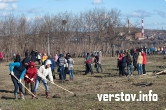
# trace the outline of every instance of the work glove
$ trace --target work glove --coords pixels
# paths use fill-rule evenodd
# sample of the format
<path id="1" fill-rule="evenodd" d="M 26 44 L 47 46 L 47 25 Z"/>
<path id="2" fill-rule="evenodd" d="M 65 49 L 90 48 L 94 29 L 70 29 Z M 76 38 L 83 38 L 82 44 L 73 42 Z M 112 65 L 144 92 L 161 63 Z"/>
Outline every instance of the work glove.
<path id="1" fill-rule="evenodd" d="M 20 78 L 18 82 L 21 83 L 21 79 Z"/>
<path id="2" fill-rule="evenodd" d="M 34 82 L 34 78 L 29 79 L 33 82 Z"/>
<path id="3" fill-rule="evenodd" d="M 25 75 L 26 78 L 29 78 L 28 75 Z"/>
<path id="4" fill-rule="evenodd" d="M 10 72 L 10 75 L 14 76 L 14 72 L 12 72 L 14 71 Z"/>

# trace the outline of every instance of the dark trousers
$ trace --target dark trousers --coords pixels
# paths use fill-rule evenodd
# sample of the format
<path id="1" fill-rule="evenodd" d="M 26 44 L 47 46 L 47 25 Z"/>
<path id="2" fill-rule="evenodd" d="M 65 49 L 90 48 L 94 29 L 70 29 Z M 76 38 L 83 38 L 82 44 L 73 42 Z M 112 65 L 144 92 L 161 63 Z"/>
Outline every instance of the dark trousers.
<path id="1" fill-rule="evenodd" d="M 146 74 L 145 65 L 145 64 L 142 65 L 143 73 L 144 74 Z"/>
<path id="2" fill-rule="evenodd" d="M 66 80 L 66 74 L 70 73 L 69 72 L 67 67 L 65 67 L 64 70 L 64 77 Z"/>
<path id="3" fill-rule="evenodd" d="M 52 72 L 53 79 L 56 79 L 55 74 L 55 70 L 53 69 L 51 70 Z"/>
<path id="4" fill-rule="evenodd" d="M 29 86 L 31 88 L 31 92 L 33 92 L 34 87 L 34 83 L 26 83 L 25 81 L 25 85 L 29 90 Z M 28 94 L 28 90 L 25 89 L 25 94 Z"/>
<path id="5" fill-rule="evenodd" d="M 119 76 L 123 75 L 122 74 L 122 67 L 120 66 L 118 66 L 119 70 Z"/>
<path id="6" fill-rule="evenodd" d="M 122 66 L 122 76 L 126 75 L 125 68 L 126 67 Z"/>
<path id="7" fill-rule="evenodd" d="M 15 88 L 14 89 L 14 93 L 16 94 L 18 90 L 19 87 L 19 92 L 22 92 L 23 94 L 22 85 L 22 84 L 18 82 L 20 81 L 16 81 L 18 80 L 12 76 L 11 77 L 11 78 Z M 16 77 L 19 79 L 17 76 Z"/>
<path id="8" fill-rule="evenodd" d="M 93 70 L 92 69 L 91 64 L 86 64 L 86 69 L 85 74 L 89 73 L 90 71 L 92 75 L 93 74 Z"/>
<path id="9" fill-rule="evenodd" d="M 138 70 L 137 69 L 137 61 L 133 61 L 134 71 Z"/>

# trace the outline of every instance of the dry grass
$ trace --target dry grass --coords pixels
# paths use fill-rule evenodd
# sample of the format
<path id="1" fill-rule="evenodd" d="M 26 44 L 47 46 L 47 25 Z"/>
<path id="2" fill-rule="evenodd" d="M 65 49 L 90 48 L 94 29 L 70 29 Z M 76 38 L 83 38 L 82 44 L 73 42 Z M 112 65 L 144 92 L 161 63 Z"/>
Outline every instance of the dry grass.
<path id="1" fill-rule="evenodd" d="M 77 96 L 75 97 L 68 93 L 54 86 L 49 84 L 50 88 L 50 98 L 57 93 L 62 98 L 54 98 L 46 99 L 44 95 L 44 91 L 39 87 L 37 92 L 39 99 L 31 99 L 31 96 L 25 96 L 26 100 L 14 100 L 12 90 L 13 92 L 13 85 L 9 75 L 8 64 L 9 63 L 5 63 L 0 66 L 0 85 L 1 83 L 0 90 L 0 109 L 3 110 L 60 110 L 119 110 L 123 109 L 130 110 L 144 110 L 142 109 L 149 110 L 166 110 L 166 88 L 165 84 L 166 80 L 166 76 L 164 75 L 156 76 L 155 74 L 151 74 L 144 76 L 138 76 L 136 71 L 134 72 L 134 76 L 130 77 L 119 77 L 116 68 L 116 58 L 107 57 L 103 59 L 103 66 L 104 72 L 99 74 L 98 72 L 93 75 L 84 75 L 84 70 L 83 59 L 75 59 L 75 72 L 74 81 L 67 81 L 64 83 L 59 82 L 59 80 L 55 80 L 55 83 L 77 94 Z M 97 94 L 102 93 L 109 93 L 109 94 L 122 92 L 127 93 L 137 94 L 141 91 L 148 94 L 149 90 L 153 90 L 153 93 L 157 93 L 159 97 L 158 102 L 117 102 L 113 101 L 109 102 L 99 102 L 97 98 Z M 158 66 L 162 65 L 166 65 L 166 59 L 163 59 L 163 56 L 151 56 L 147 58 L 147 63 L 146 68 L 149 73 L 155 70 L 162 70 Z M 143 83 L 151 83 L 151 86 L 136 86 L 136 84 Z M 68 80 L 69 78 L 68 74 L 67 76 Z M 95 72 L 94 68 L 93 69 Z"/>

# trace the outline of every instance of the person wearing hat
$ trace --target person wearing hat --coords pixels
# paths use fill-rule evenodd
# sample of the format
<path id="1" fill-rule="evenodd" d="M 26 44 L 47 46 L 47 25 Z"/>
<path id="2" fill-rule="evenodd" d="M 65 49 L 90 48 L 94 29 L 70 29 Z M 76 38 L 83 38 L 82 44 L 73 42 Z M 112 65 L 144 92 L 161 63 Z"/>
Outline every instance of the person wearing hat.
<path id="1" fill-rule="evenodd" d="M 51 64 L 52 64 L 50 60 L 46 60 L 46 61 L 45 65 L 42 65 L 37 72 L 37 75 L 35 85 L 33 92 L 35 95 L 37 90 L 37 89 L 39 85 L 40 81 L 42 81 L 45 87 L 45 90 L 46 98 L 49 98 L 48 93 L 49 89 L 47 79 L 46 77 L 48 76 L 49 80 L 54 84 L 53 79 L 51 68 Z"/>
<path id="2" fill-rule="evenodd" d="M 60 74 L 59 75 L 59 79 L 63 81 L 66 79 L 66 76 L 64 72 L 64 66 L 66 62 L 65 58 L 64 58 L 63 54 L 60 54 L 58 60 L 57 61 L 59 66 L 58 70 L 59 69 Z"/>
<path id="3" fill-rule="evenodd" d="M 22 84 L 20 83 L 23 78 L 25 73 L 26 73 L 26 68 L 29 64 L 30 60 L 28 58 L 24 58 L 22 62 L 11 62 L 9 65 L 11 78 L 15 88 L 14 89 L 14 93 L 15 99 L 18 99 L 17 92 L 19 87 L 19 90 L 21 99 L 24 99 L 23 91 L 22 86 Z M 19 80 L 19 81 L 14 77 L 15 75 Z"/>

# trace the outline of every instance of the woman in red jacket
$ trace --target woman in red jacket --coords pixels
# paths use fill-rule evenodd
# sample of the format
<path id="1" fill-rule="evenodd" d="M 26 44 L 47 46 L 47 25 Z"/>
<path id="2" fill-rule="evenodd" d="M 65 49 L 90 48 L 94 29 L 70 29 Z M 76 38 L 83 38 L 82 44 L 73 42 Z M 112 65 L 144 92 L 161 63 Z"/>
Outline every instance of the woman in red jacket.
<path id="1" fill-rule="evenodd" d="M 146 64 L 146 53 L 143 51 L 142 50 L 143 62 L 142 64 L 143 74 L 146 74 L 145 66 Z"/>
<path id="2" fill-rule="evenodd" d="M 29 90 L 29 84 L 31 88 L 31 91 L 33 91 L 36 78 L 37 72 L 37 68 L 36 70 L 35 63 L 34 62 L 30 62 L 29 66 L 27 70 L 24 78 L 25 84 L 25 85 Z M 25 90 L 25 94 L 29 93 L 27 92 L 29 91 Z"/>

